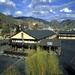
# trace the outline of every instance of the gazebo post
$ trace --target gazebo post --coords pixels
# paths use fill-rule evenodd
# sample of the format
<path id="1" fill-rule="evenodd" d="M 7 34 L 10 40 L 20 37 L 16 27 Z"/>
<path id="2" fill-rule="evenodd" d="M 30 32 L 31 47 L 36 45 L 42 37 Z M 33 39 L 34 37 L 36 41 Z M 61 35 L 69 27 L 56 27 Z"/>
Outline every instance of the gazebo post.
<path id="1" fill-rule="evenodd" d="M 21 33 L 22 41 L 22 51 L 24 51 L 24 47 L 23 49 L 24 43 L 24 35 L 25 34 Z"/>

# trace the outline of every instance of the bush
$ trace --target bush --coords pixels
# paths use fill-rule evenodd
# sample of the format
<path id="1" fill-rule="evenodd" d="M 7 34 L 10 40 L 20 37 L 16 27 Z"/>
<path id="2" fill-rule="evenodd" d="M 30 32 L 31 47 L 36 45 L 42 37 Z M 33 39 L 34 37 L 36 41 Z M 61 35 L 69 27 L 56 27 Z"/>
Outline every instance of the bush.
<path id="1" fill-rule="evenodd" d="M 4 75 L 20 75 L 19 70 L 18 72 L 17 68 L 13 67 L 9 69 L 6 69 L 3 74 Z"/>
<path id="2" fill-rule="evenodd" d="M 56 75 L 63 74 L 61 70 L 60 71 L 59 61 L 57 57 L 54 53 L 49 53 L 45 51 L 36 51 L 38 52 L 33 52 L 32 54 L 27 57 L 25 62 L 26 64 L 26 69 L 27 75 Z"/>

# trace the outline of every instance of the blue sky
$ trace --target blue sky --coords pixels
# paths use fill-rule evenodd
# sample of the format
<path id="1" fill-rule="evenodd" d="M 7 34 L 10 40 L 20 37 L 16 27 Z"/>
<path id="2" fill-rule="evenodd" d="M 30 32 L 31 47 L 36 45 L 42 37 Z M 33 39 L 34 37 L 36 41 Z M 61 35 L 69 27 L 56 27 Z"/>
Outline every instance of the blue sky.
<path id="1" fill-rule="evenodd" d="M 75 0 L 0 0 L 0 12 L 4 13 L 2 14 L 17 16 L 22 16 L 31 17 L 29 16 L 43 19 L 50 21 L 49 20 L 57 19 L 58 20 L 62 19 L 60 20 L 67 19 L 75 19 Z"/>

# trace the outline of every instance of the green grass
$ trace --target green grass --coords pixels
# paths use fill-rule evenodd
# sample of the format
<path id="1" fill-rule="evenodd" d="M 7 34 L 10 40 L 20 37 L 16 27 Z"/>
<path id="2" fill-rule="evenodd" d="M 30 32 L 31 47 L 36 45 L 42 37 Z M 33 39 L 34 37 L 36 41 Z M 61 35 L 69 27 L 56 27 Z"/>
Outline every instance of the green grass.
<path id="1" fill-rule="evenodd" d="M 31 52 L 31 55 L 30 53 L 25 62 L 26 64 L 26 69 L 27 75 L 56 75 L 63 74 L 60 68 L 59 61 L 55 53 L 49 53 L 45 51 L 40 51 L 34 52 L 35 51 Z"/>

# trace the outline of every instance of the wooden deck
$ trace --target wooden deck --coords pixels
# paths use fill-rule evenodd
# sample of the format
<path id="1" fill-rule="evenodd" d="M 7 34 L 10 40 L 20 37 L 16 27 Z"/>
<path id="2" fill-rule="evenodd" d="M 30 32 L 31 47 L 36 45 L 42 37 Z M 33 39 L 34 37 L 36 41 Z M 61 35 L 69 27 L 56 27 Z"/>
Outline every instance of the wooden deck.
<path id="1" fill-rule="evenodd" d="M 2 54 L 10 55 L 23 56 L 27 56 L 29 51 L 27 50 L 23 50 L 22 48 L 20 49 L 17 48 L 17 49 L 12 48 L 11 50 L 4 50 L 4 53 Z"/>

